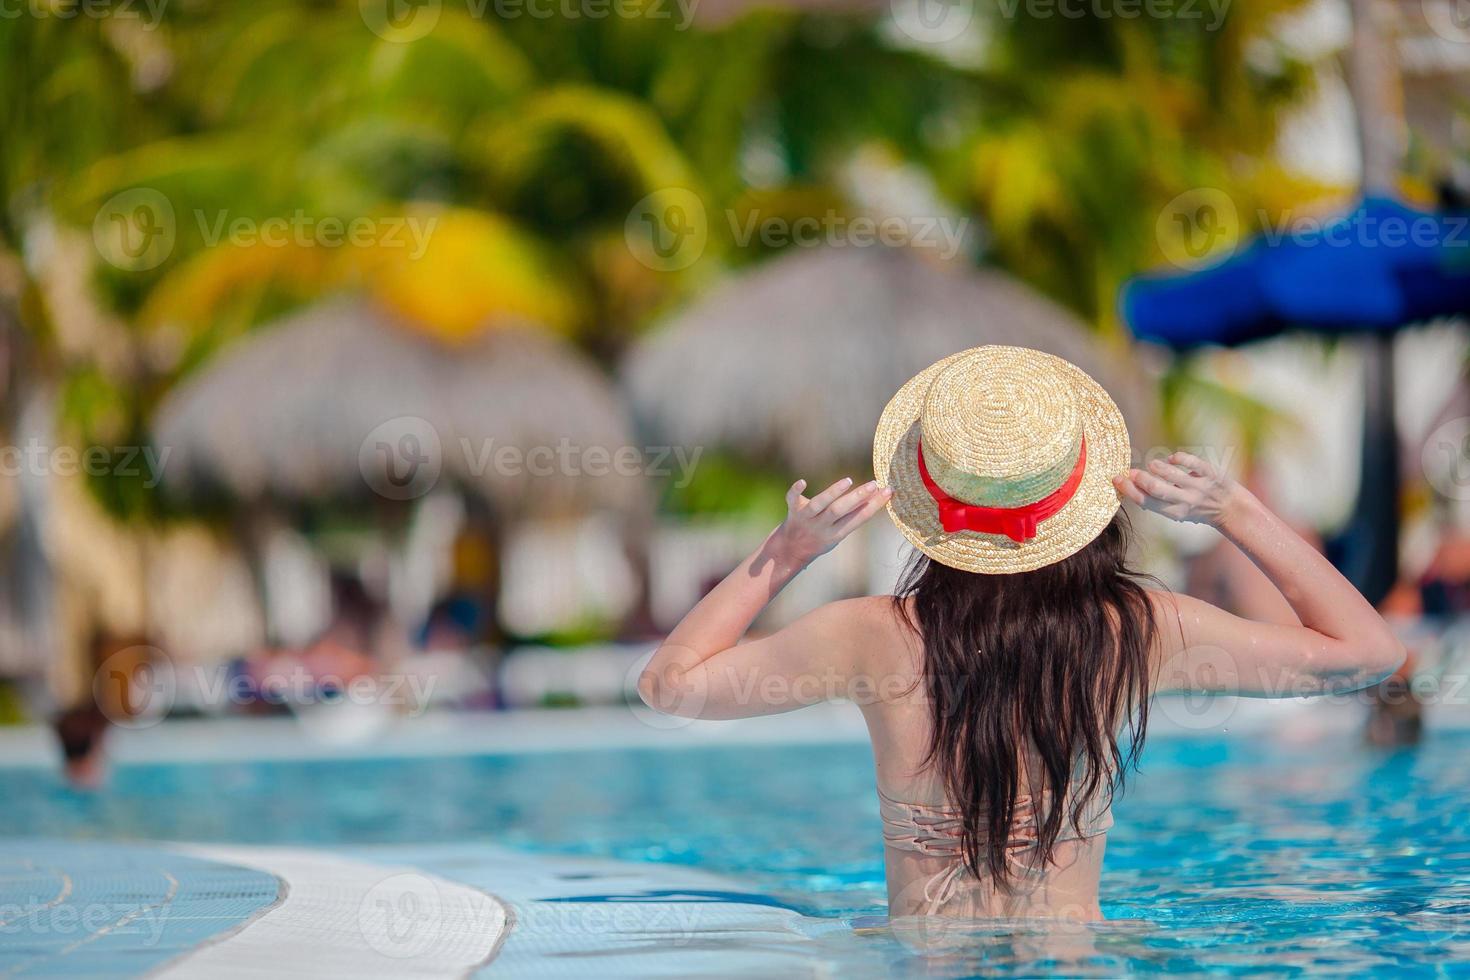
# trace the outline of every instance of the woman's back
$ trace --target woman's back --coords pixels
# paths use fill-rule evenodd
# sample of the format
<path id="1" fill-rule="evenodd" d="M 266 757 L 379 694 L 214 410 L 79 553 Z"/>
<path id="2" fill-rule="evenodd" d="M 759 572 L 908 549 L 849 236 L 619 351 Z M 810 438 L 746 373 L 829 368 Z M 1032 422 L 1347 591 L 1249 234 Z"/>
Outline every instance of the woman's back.
<path id="1" fill-rule="evenodd" d="M 969 918 L 1046 916 L 1085 920 L 1102 918 L 1096 893 L 1108 831 L 1113 824 L 1109 795 L 1099 791 L 1085 804 L 1078 828 L 1064 822 L 1048 860 L 1038 855 L 1039 824 L 1052 800 L 1038 775 L 1034 753 L 1018 753 L 1019 791 L 1011 821 L 1007 864 L 1011 876 L 1001 884 L 987 870 L 976 876 L 966 867 L 962 843 L 963 811 L 953 801 L 930 757 L 934 737 L 933 710 L 922 639 L 912 624 L 912 598 L 900 600 L 909 607 L 902 611 L 891 597 L 875 597 L 850 604 L 867 623 L 872 642 L 872 677 L 856 684 L 851 696 L 862 709 L 873 749 L 879 813 L 883 823 L 885 869 L 892 917 L 927 914 Z"/>

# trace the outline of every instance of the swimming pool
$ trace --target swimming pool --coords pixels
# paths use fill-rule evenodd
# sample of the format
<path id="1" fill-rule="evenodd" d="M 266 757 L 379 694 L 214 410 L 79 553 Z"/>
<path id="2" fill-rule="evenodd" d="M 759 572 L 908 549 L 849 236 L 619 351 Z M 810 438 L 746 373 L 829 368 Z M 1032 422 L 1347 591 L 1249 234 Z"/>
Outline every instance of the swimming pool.
<path id="1" fill-rule="evenodd" d="M 942 957 L 922 957 L 891 937 L 827 935 L 810 949 L 814 974 L 837 968 L 844 975 L 962 975 L 977 971 L 1032 975 L 1102 975 L 1221 972 L 1284 975 L 1379 972 L 1470 975 L 1470 733 L 1442 731 L 1414 751 L 1380 752 L 1337 738 L 1283 746 L 1256 735 L 1151 741 L 1110 837 L 1102 888 L 1104 911 L 1114 922 L 1092 931 L 1083 947 L 999 931 L 973 935 Z M 753 893 L 825 921 L 882 913 L 884 900 L 878 821 L 868 749 L 858 744 L 585 751 L 441 757 L 122 766 L 105 794 L 76 795 L 40 768 L 0 769 L 0 832 L 4 837 L 296 844 L 368 853 L 378 846 L 484 842 L 543 855 L 581 855 L 696 867 L 738 880 Z"/>

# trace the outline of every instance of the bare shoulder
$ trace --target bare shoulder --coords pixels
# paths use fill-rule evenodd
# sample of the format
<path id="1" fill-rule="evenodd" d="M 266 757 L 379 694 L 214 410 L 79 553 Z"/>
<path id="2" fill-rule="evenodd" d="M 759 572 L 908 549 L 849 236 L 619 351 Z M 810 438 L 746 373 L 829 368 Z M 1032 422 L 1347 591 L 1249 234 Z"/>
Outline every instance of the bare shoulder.
<path id="1" fill-rule="evenodd" d="M 1145 591 L 1157 626 L 1161 633 L 1171 627 L 1177 627 L 1181 611 L 1180 600 L 1187 600 L 1191 598 L 1168 590 L 1150 588 Z"/>
<path id="2" fill-rule="evenodd" d="M 895 606 L 894 597 L 890 595 L 864 596 L 833 601 L 822 607 L 826 614 L 837 620 L 841 620 L 861 629 L 879 628 L 898 621 Z"/>
<path id="3" fill-rule="evenodd" d="M 891 594 L 851 598 L 830 603 L 823 608 L 842 632 L 847 645 L 860 653 L 859 659 L 869 666 L 889 666 L 909 662 L 922 647 L 920 638 Z"/>
<path id="4" fill-rule="evenodd" d="M 1166 658 L 1178 653 L 1193 641 L 1188 635 L 1190 626 L 1210 622 L 1226 614 L 1208 602 L 1189 595 L 1160 589 L 1156 590 L 1150 589 L 1147 594 L 1153 609 L 1156 631 L 1155 645 L 1160 656 Z"/>

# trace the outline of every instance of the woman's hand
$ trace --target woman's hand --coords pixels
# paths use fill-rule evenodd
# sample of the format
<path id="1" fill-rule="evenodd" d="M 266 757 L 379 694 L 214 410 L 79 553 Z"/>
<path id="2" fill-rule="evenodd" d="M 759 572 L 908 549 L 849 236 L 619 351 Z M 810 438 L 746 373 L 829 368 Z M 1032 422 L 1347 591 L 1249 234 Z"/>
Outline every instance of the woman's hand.
<path id="1" fill-rule="evenodd" d="M 800 564 L 806 564 L 830 550 L 845 537 L 879 511 L 893 495 L 891 489 L 880 488 L 875 480 L 853 489 L 851 478 L 843 478 L 809 500 L 801 494 L 807 485 L 805 480 L 799 480 L 787 491 L 788 516 L 773 533 L 768 544 L 785 557 Z"/>
<path id="2" fill-rule="evenodd" d="M 1114 484 L 1120 494 L 1145 508 L 1180 522 L 1204 523 L 1219 528 L 1239 509 L 1247 492 L 1213 465 L 1189 453 L 1175 452 L 1165 460 L 1160 459 L 1150 462 L 1146 470 L 1132 469 L 1114 478 Z"/>

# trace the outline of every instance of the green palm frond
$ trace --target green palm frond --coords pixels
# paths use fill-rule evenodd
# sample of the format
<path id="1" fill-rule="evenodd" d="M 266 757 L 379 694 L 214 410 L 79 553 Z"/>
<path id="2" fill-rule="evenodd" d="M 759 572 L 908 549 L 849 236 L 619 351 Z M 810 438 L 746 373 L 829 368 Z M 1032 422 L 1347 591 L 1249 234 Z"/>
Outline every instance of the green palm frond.
<path id="1" fill-rule="evenodd" d="M 517 107 L 517 111 L 489 125 L 479 144 L 479 160 L 494 195 L 530 224 L 550 231 L 624 221 L 630 207 L 644 195 L 669 188 L 684 188 L 700 195 L 702 187 L 693 167 L 669 135 L 660 117 L 641 101 L 618 92 L 583 86 L 562 86 L 539 92 Z"/>

